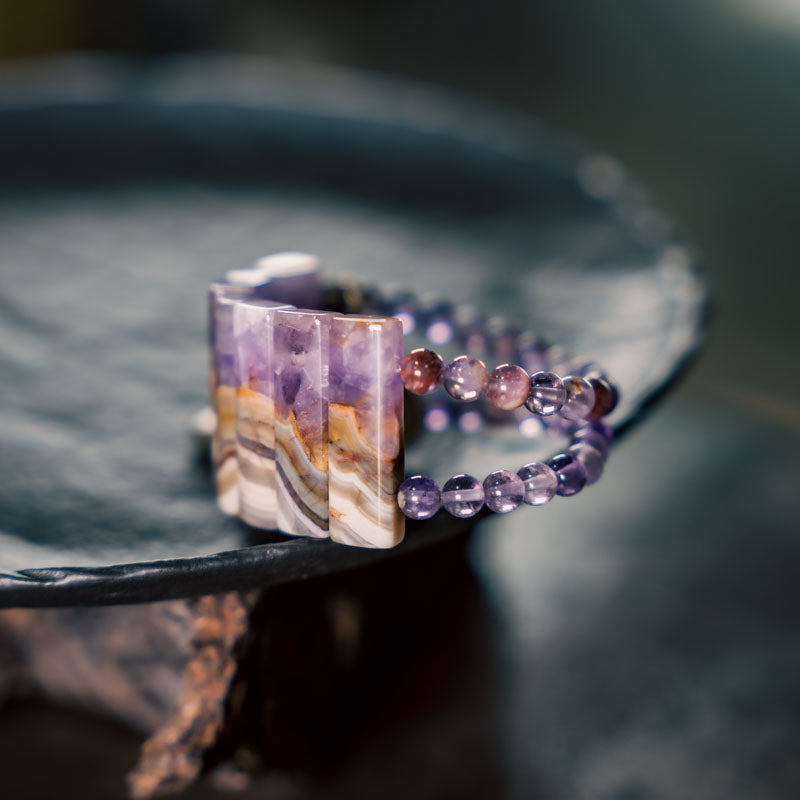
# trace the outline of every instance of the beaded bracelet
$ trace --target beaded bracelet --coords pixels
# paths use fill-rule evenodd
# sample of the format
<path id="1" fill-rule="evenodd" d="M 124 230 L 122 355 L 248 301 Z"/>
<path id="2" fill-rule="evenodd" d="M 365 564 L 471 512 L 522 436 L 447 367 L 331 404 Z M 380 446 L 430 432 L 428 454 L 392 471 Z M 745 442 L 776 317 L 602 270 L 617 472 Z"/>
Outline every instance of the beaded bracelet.
<path id="1" fill-rule="evenodd" d="M 317 258 L 302 253 L 281 253 L 258 260 L 254 267 L 232 271 L 209 289 L 209 323 L 211 354 L 211 402 L 217 417 L 211 448 L 219 507 L 252 526 L 364 547 L 393 547 L 404 538 L 404 519 L 427 520 L 441 509 L 466 519 L 485 507 L 504 514 L 524 504 L 543 505 L 556 495 L 571 496 L 600 478 L 614 434 L 601 420 L 616 407 L 618 393 L 613 383 L 594 364 L 585 364 L 560 377 L 554 369 L 566 363 L 564 353 L 496 321 L 486 321 L 442 303 L 424 304 L 406 292 L 393 296 L 352 284 L 322 285 Z M 472 403 L 485 396 L 486 414 L 500 424 L 524 408 L 544 425 L 571 435 L 570 447 L 543 463 L 529 463 L 515 473 L 499 469 L 480 481 L 466 473 L 453 476 L 440 489 L 431 478 L 416 474 L 403 481 L 404 390 L 424 400 L 442 386 L 449 402 Z M 403 338 L 420 326 L 434 345 L 456 341 L 469 352 L 447 363 L 436 351 L 421 346 L 403 356 Z M 438 404 L 429 407 L 423 417 L 429 430 L 441 429 L 449 413 Z M 490 372 L 474 353 L 482 349 L 507 360 Z M 481 424 L 481 415 L 470 411 L 459 418 L 466 431 Z"/>

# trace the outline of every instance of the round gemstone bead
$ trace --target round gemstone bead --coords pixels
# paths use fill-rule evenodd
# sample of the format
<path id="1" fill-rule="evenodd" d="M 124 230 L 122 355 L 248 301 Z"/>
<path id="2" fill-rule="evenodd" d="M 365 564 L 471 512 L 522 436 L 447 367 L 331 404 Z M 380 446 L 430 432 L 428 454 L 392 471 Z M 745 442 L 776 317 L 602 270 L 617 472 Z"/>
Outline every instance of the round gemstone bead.
<path id="1" fill-rule="evenodd" d="M 526 407 L 533 413 L 545 416 L 554 414 L 562 408 L 566 398 L 566 391 L 563 383 L 559 376 L 551 372 L 538 372 L 530 377 L 529 388 L 529 395 L 525 402 Z"/>
<path id="2" fill-rule="evenodd" d="M 602 453 L 596 448 L 583 443 L 578 443 L 570 446 L 567 451 L 578 459 L 584 466 L 587 478 L 586 483 L 587 486 L 594 484 L 601 476 L 603 472 L 605 464 L 605 459 Z"/>
<path id="3" fill-rule="evenodd" d="M 470 402 L 478 399 L 487 386 L 488 382 L 488 373 L 483 361 L 466 354 L 458 357 L 447 366 L 444 376 L 444 385 L 447 392 L 455 399 Z"/>
<path id="4" fill-rule="evenodd" d="M 480 511 L 484 504 L 484 487 L 475 477 L 465 474 L 460 474 L 450 478 L 443 486 L 441 494 L 442 505 L 451 515 L 462 518 L 472 517 Z"/>
<path id="5" fill-rule="evenodd" d="M 572 375 L 565 378 L 563 382 L 566 393 L 566 399 L 560 411 L 562 417 L 570 420 L 577 421 L 586 419 L 593 409 L 595 401 L 594 389 L 589 381 L 581 376 Z"/>
<path id="6" fill-rule="evenodd" d="M 524 492 L 523 480 L 518 475 L 506 470 L 499 470 L 492 473 L 485 478 L 483 485 L 486 505 L 493 511 L 500 513 L 507 513 L 516 509 L 523 502 Z"/>
<path id="7" fill-rule="evenodd" d="M 530 387 L 528 374 L 519 366 L 511 364 L 504 364 L 497 367 L 491 372 L 486 391 L 487 399 L 496 407 L 506 410 L 512 410 L 522 406 L 528 396 Z"/>
<path id="8" fill-rule="evenodd" d="M 595 393 L 595 403 L 587 418 L 591 421 L 596 421 L 611 413 L 617 405 L 619 397 L 617 388 L 605 377 L 590 377 L 589 381 Z"/>
<path id="9" fill-rule="evenodd" d="M 570 453 L 560 453 L 549 460 L 548 465 L 555 471 L 558 481 L 557 494 L 565 497 L 574 495 L 584 488 L 587 482 L 586 470 L 582 462 Z"/>
<path id="10" fill-rule="evenodd" d="M 572 445 L 582 444 L 599 451 L 604 459 L 608 457 L 609 446 L 607 440 L 599 431 L 595 430 L 591 427 L 586 426 L 580 428 L 573 434 L 572 441 Z"/>
<path id="11" fill-rule="evenodd" d="M 600 419 L 599 421 L 590 422 L 579 427 L 575 432 L 573 438 L 578 438 L 587 431 L 592 431 L 601 435 L 609 446 L 614 443 L 615 437 L 614 429 Z"/>
<path id="12" fill-rule="evenodd" d="M 444 362 L 438 354 L 425 348 L 417 348 L 405 355 L 400 363 L 400 371 L 404 386 L 410 392 L 417 395 L 429 394 L 440 386 L 444 377 L 445 367 Z"/>
<path id="13" fill-rule="evenodd" d="M 423 520 L 432 517 L 439 509 L 441 505 L 441 494 L 438 485 L 430 478 L 420 475 L 416 475 L 405 480 L 399 487 L 397 497 L 398 504 L 405 517 L 416 520 Z"/>
<path id="14" fill-rule="evenodd" d="M 517 474 L 523 483 L 524 489 L 523 499 L 525 503 L 534 506 L 544 505 L 552 499 L 558 487 L 558 479 L 556 473 L 549 465 L 538 462 L 532 462 L 522 467 Z"/>

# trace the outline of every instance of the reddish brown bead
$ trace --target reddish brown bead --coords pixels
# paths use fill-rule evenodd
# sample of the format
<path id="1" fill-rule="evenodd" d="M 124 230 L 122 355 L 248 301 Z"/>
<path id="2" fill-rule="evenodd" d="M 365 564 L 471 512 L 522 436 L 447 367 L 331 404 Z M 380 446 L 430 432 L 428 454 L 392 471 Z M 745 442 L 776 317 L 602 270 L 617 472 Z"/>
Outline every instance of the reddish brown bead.
<path id="1" fill-rule="evenodd" d="M 598 377 L 588 379 L 595 392 L 595 402 L 591 412 L 587 418 L 590 421 L 597 421 L 603 417 L 611 413 L 617 405 L 619 396 L 616 387 L 605 378 Z"/>
<path id="2" fill-rule="evenodd" d="M 400 363 L 401 378 L 406 389 L 413 394 L 422 395 L 430 393 L 441 385 L 446 365 L 438 354 L 425 348 L 417 348 L 405 355 Z"/>

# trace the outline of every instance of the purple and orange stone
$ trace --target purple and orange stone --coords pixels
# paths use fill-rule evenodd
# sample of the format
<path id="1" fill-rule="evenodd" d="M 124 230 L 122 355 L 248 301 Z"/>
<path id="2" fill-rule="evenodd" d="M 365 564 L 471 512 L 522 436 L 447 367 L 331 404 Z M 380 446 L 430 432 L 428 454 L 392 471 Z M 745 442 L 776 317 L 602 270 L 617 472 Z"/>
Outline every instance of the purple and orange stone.
<path id="1" fill-rule="evenodd" d="M 406 354 L 400 362 L 400 370 L 403 383 L 406 389 L 410 392 L 417 395 L 424 395 L 432 392 L 440 386 L 444 377 L 445 365 L 441 357 L 433 351 L 423 348 L 417 348 Z"/>
<path id="2" fill-rule="evenodd" d="M 530 380 L 528 374 L 522 367 L 512 364 L 502 364 L 494 369 L 490 374 L 486 392 L 487 399 L 495 406 L 504 410 L 513 410 L 523 405 L 528 397 L 530 389 Z"/>

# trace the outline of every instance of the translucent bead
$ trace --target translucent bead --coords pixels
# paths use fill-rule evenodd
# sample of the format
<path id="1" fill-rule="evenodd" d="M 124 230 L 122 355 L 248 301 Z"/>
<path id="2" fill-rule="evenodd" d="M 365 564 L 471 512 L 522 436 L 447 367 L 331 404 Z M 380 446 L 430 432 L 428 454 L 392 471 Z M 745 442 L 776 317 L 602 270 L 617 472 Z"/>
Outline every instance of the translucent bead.
<path id="1" fill-rule="evenodd" d="M 603 434 L 591 427 L 586 426 L 578 429 L 573 435 L 572 440 L 572 445 L 583 444 L 593 448 L 600 452 L 604 459 L 608 457 L 609 444 Z"/>
<path id="2" fill-rule="evenodd" d="M 439 509 L 441 505 L 441 493 L 437 484 L 430 478 L 420 475 L 416 475 L 405 480 L 399 487 L 397 497 L 398 504 L 405 517 L 416 520 L 423 520 L 432 517 Z"/>
<path id="3" fill-rule="evenodd" d="M 586 483 L 587 486 L 594 484 L 601 476 L 603 472 L 605 464 L 605 458 L 601 452 L 596 448 L 583 443 L 578 443 L 570 446 L 567 451 L 570 454 L 574 455 L 584 466 L 587 478 Z"/>
<path id="4" fill-rule="evenodd" d="M 525 402 L 525 406 L 533 413 L 545 416 L 554 414 L 560 410 L 566 399 L 566 391 L 564 385 L 559 376 L 551 372 L 538 372 L 530 377 L 529 388 L 529 395 Z"/>
<path id="5" fill-rule="evenodd" d="M 570 453 L 562 453 L 551 458 L 548 464 L 556 473 L 558 480 L 557 494 L 564 497 L 571 496 L 577 493 L 586 485 L 587 479 L 586 469 L 580 460 Z"/>
<path id="6" fill-rule="evenodd" d="M 589 381 L 595 393 L 595 403 L 587 418 L 591 421 L 596 421 L 611 413 L 617 405 L 619 397 L 617 388 L 606 377 L 590 377 Z"/>
<path id="7" fill-rule="evenodd" d="M 424 348 L 417 348 L 405 355 L 400 363 L 400 371 L 404 386 L 410 392 L 417 395 L 429 394 L 440 386 L 444 376 L 445 365 L 439 354 Z"/>
<path id="8" fill-rule="evenodd" d="M 451 515 L 462 518 L 472 517 L 480 511 L 484 504 L 484 489 L 482 484 L 472 476 L 464 474 L 460 474 L 450 478 L 443 486 L 441 494 L 442 505 Z"/>
<path id="9" fill-rule="evenodd" d="M 500 513 L 507 513 L 516 509 L 523 502 L 524 492 L 524 486 L 522 480 L 518 475 L 506 470 L 501 470 L 490 473 L 484 481 L 483 486 L 486 505 L 493 511 Z"/>
<path id="10" fill-rule="evenodd" d="M 609 447 L 615 441 L 615 434 L 613 429 L 603 421 L 600 420 L 587 423 L 578 427 L 574 433 L 573 438 L 580 438 L 589 431 L 599 434 L 601 435 Z"/>
<path id="11" fill-rule="evenodd" d="M 556 474 L 550 466 L 539 462 L 533 462 L 523 466 L 517 473 L 523 483 L 524 489 L 524 502 L 533 506 L 544 505 L 552 499 L 558 489 L 558 479 Z"/>
<path id="12" fill-rule="evenodd" d="M 593 387 L 584 377 L 572 375 L 565 378 L 563 382 L 566 393 L 566 398 L 560 412 L 562 417 L 575 421 L 585 420 L 593 409 L 595 401 L 595 395 Z"/>
<path id="13" fill-rule="evenodd" d="M 530 389 L 529 375 L 520 366 L 509 364 L 504 364 L 495 368 L 490 374 L 486 391 L 487 399 L 496 407 L 506 410 L 512 410 L 521 406 L 527 399 Z"/>
<path id="14" fill-rule="evenodd" d="M 488 385 L 488 373 L 483 361 L 466 354 L 458 357 L 447 366 L 444 377 L 444 385 L 447 392 L 455 399 L 469 402 L 477 400 Z"/>

